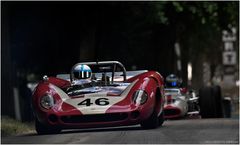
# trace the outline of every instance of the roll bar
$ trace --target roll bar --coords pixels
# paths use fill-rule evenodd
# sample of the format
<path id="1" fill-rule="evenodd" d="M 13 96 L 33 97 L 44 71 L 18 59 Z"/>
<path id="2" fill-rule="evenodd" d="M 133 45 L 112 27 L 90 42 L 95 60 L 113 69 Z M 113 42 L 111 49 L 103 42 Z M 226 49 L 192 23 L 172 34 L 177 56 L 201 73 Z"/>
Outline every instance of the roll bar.
<path id="1" fill-rule="evenodd" d="M 112 80 L 111 80 L 113 84 L 113 81 L 116 67 L 119 66 L 121 69 L 123 73 L 123 80 L 126 81 L 126 70 L 123 64 L 118 61 L 102 61 L 98 62 L 84 62 L 75 64 L 71 69 L 70 76 L 71 83 L 73 80 L 73 69 L 78 65 L 93 65 L 97 66 L 106 65 L 113 65 L 112 76 Z"/>

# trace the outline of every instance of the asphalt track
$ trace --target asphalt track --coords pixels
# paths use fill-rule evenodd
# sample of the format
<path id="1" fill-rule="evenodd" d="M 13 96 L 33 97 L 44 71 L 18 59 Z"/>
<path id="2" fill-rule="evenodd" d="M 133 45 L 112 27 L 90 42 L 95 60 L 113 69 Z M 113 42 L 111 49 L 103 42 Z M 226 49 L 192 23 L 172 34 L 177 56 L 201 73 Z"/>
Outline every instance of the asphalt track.
<path id="1" fill-rule="evenodd" d="M 119 127 L 109 128 L 89 129 L 67 130 L 63 131 L 59 134 L 51 135 L 38 135 L 35 133 L 27 134 L 18 136 L 6 137 L 2 138 L 2 144 L 14 143 L 15 144 L 43 144 L 41 143 L 54 144 L 56 143 L 61 144 L 127 144 L 125 143 L 132 144 L 190 144 L 188 143 L 195 144 L 239 144 L 239 119 L 189 119 L 187 120 L 169 120 L 164 122 L 163 126 L 156 129 L 146 130 L 142 129 L 139 125 L 135 126 Z"/>

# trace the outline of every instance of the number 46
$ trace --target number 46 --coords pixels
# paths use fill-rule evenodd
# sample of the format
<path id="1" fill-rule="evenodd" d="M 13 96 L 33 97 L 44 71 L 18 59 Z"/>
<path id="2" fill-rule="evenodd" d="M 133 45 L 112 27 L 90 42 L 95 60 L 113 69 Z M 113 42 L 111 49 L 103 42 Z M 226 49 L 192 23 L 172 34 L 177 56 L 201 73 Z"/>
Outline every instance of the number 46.
<path id="1" fill-rule="evenodd" d="M 99 98 L 95 100 L 95 103 L 96 105 L 103 106 L 110 104 L 109 103 L 109 102 L 108 98 Z M 90 98 L 86 99 L 81 102 L 77 104 L 79 105 L 82 105 L 89 106 L 94 104 L 94 103 L 92 103 Z"/>

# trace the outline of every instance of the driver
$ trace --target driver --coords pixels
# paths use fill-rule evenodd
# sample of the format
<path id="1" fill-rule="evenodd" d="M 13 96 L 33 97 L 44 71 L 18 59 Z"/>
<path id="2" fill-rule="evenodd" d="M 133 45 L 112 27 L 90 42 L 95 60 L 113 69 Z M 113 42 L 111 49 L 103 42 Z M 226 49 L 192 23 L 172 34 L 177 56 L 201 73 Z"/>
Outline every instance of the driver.
<path id="1" fill-rule="evenodd" d="M 175 74 L 171 74 L 167 76 L 166 79 L 166 86 L 169 87 L 179 87 L 181 83 L 181 81 Z"/>
<path id="2" fill-rule="evenodd" d="M 91 82 L 92 72 L 91 68 L 87 65 L 77 65 L 73 70 L 73 84 L 82 84 L 89 83 Z"/>

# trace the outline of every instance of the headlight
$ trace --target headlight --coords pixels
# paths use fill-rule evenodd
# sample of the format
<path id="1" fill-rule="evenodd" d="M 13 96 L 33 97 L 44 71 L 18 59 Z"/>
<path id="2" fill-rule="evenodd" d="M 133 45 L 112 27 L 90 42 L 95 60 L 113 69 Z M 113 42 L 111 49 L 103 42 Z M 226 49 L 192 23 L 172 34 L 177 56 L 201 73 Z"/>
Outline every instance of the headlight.
<path id="1" fill-rule="evenodd" d="M 148 97 L 147 93 L 145 91 L 141 90 L 137 90 L 133 95 L 133 102 L 138 105 L 142 105 L 143 104 L 147 101 Z"/>
<path id="2" fill-rule="evenodd" d="M 50 109 L 54 104 L 54 100 L 52 96 L 50 95 L 44 95 L 46 96 L 42 96 L 40 100 L 40 103 L 42 107 L 46 109 Z"/>

